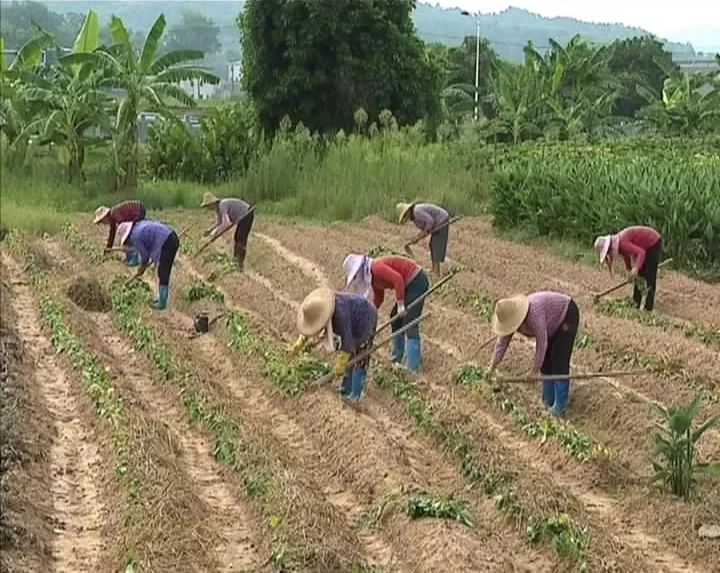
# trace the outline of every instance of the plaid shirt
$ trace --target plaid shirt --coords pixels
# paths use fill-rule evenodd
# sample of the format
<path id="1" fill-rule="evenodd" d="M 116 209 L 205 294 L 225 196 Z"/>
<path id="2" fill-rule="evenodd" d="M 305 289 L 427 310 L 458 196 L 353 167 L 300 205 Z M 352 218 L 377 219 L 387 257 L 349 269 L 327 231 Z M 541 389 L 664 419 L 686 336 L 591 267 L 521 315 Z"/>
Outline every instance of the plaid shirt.
<path id="1" fill-rule="evenodd" d="M 548 348 L 549 342 L 555 335 L 565 319 L 571 298 L 565 294 L 549 291 L 540 291 L 529 295 L 529 305 L 528 314 L 518 330 L 522 334 L 536 339 L 535 369 L 539 371 L 542 366 Z M 513 334 L 498 338 L 492 361 L 493 366 L 501 362 L 510 344 Z"/>
<path id="2" fill-rule="evenodd" d="M 107 244 L 107 248 L 111 248 L 115 240 L 116 231 L 119 224 L 123 222 L 136 222 L 145 218 L 146 209 L 142 202 L 135 200 L 131 200 L 119 204 L 110 210 L 108 217 L 110 221 L 110 226 Z"/>

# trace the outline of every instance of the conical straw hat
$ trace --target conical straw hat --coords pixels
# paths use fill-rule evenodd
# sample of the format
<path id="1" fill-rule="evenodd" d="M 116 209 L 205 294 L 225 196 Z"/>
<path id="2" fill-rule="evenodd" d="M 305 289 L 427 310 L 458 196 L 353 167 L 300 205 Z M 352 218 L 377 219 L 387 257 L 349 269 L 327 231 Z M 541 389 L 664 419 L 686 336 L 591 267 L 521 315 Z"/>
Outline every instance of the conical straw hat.
<path id="1" fill-rule="evenodd" d="M 501 336 L 505 336 L 517 331 L 525 319 L 527 315 L 529 307 L 529 299 L 527 295 L 518 295 L 513 297 L 499 300 L 495 306 L 495 311 L 492 320 L 492 328 L 496 335 Z"/>
<path id="2" fill-rule="evenodd" d="M 411 210 L 417 203 L 415 200 L 414 202 L 408 203 L 401 202 L 396 205 L 396 209 L 398 213 L 399 217 L 399 223 L 403 223 L 407 218 Z"/>
<path id="3" fill-rule="evenodd" d="M 97 224 L 103 220 L 107 216 L 110 210 L 107 206 L 101 206 L 96 209 L 93 221 L 93 223 Z"/>
<path id="4" fill-rule="evenodd" d="M 204 207 L 212 204 L 217 203 L 221 200 L 212 193 L 210 192 L 206 192 L 203 194 L 203 198 L 201 203 L 201 207 Z"/>
<path id="5" fill-rule="evenodd" d="M 298 310 L 297 317 L 297 328 L 300 333 L 306 336 L 313 336 L 319 333 L 326 325 L 332 316 L 335 306 L 335 295 L 334 291 L 326 287 L 321 287 L 311 292 L 304 300 Z"/>

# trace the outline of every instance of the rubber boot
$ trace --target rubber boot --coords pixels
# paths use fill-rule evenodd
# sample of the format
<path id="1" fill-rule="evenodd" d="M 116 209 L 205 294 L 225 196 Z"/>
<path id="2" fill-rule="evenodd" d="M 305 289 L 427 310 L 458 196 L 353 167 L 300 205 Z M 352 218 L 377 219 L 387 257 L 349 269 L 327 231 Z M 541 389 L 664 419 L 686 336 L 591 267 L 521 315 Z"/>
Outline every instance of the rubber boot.
<path id="1" fill-rule="evenodd" d="M 556 390 L 556 382 L 552 380 L 543 380 L 543 395 L 542 397 L 543 403 L 547 408 L 552 408 L 555 402 Z"/>
<path id="2" fill-rule="evenodd" d="M 161 310 L 166 309 L 169 292 L 169 285 L 161 285 L 159 288 L 159 294 L 158 301 L 156 305 L 156 309 Z"/>
<path id="3" fill-rule="evenodd" d="M 396 364 L 401 364 L 403 360 L 405 349 L 405 338 L 404 334 L 397 336 L 393 338 L 392 362 Z"/>
<path id="4" fill-rule="evenodd" d="M 140 255 L 138 251 L 133 250 L 129 252 L 126 258 L 127 266 L 132 267 L 139 266 L 140 262 Z"/>
<path id="5" fill-rule="evenodd" d="M 408 369 L 412 372 L 419 372 L 422 362 L 421 342 L 419 338 L 408 338 L 407 342 L 408 354 Z"/>
<path id="6" fill-rule="evenodd" d="M 343 378 L 341 385 L 338 390 L 342 396 L 349 396 L 351 392 L 352 388 L 351 386 L 352 382 L 352 372 L 348 372 Z"/>
<path id="7" fill-rule="evenodd" d="M 367 370 L 363 368 L 355 368 L 352 372 L 352 390 L 349 397 L 352 401 L 358 401 L 361 399 L 363 392 L 366 378 L 367 374 Z"/>
<path id="8" fill-rule="evenodd" d="M 569 394 L 570 380 L 559 380 L 555 382 L 555 400 L 551 412 L 554 416 L 560 417 L 565 415 L 569 399 Z"/>

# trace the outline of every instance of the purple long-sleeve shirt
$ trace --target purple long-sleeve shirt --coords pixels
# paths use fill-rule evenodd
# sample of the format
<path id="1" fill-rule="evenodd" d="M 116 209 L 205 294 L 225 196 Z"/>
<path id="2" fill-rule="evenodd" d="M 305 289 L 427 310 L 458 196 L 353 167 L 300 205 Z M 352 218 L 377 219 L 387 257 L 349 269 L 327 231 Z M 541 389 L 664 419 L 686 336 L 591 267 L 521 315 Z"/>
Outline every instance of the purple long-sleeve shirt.
<path id="1" fill-rule="evenodd" d="M 350 293 L 335 293 L 335 308 L 332 318 L 332 329 L 341 339 L 340 349 L 351 354 L 355 354 L 360 346 L 374 334 L 377 324 L 377 311 L 373 303 L 365 297 Z"/>
<path id="2" fill-rule="evenodd" d="M 544 361 L 548 346 L 548 342 L 556 333 L 565 319 L 571 298 L 567 295 L 551 291 L 540 291 L 529 295 L 529 305 L 528 314 L 518 330 L 521 333 L 536 340 L 535 369 L 540 370 Z M 510 344 L 513 334 L 499 338 L 496 344 L 492 361 L 493 366 L 497 365 L 503 358 Z"/>
<path id="3" fill-rule="evenodd" d="M 424 231 L 429 232 L 448 221 L 449 215 L 446 210 L 436 205 L 429 203 L 421 203 L 414 206 L 412 218 L 415 226 Z"/>
<path id="4" fill-rule="evenodd" d="M 140 253 L 141 258 L 141 262 L 144 266 L 151 261 L 157 265 L 160 259 L 162 247 L 169 236 L 174 232 L 173 228 L 163 223 L 156 221 L 143 220 L 135 223 L 128 239 L 128 243 Z"/>

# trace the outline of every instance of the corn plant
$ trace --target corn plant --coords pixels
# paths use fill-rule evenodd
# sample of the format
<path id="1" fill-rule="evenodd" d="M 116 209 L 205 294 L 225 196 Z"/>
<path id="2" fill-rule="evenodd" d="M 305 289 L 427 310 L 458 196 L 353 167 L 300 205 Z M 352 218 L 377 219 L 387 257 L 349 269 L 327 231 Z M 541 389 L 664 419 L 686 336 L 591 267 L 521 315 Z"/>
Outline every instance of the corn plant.
<path id="1" fill-rule="evenodd" d="M 659 405 L 654 406 L 662 420 L 656 423 L 656 432 L 654 436 L 653 467 L 655 472 L 652 482 L 660 482 L 674 494 L 688 500 L 697 486 L 697 474 L 702 473 L 720 475 L 720 462 L 710 463 L 698 463 L 697 458 L 697 444 L 707 430 L 720 424 L 720 416 L 716 415 L 712 416 L 699 426 L 694 427 L 701 405 L 701 399 L 697 396 L 689 406 L 672 405 L 666 408 Z"/>

